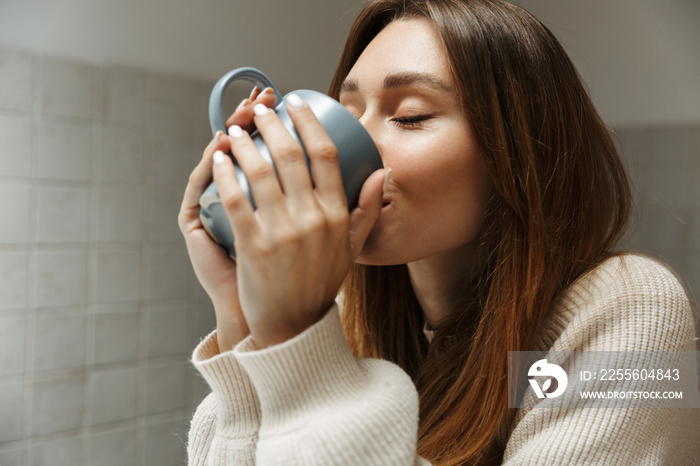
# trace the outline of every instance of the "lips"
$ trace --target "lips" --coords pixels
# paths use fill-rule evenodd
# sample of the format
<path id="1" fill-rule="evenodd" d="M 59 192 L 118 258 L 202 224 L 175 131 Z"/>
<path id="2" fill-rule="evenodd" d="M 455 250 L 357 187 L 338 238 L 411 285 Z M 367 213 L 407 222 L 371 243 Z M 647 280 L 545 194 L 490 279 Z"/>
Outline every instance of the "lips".
<path id="1" fill-rule="evenodd" d="M 387 199 L 383 199 L 382 202 L 381 210 L 383 211 L 387 210 L 391 203 L 391 201 Z"/>

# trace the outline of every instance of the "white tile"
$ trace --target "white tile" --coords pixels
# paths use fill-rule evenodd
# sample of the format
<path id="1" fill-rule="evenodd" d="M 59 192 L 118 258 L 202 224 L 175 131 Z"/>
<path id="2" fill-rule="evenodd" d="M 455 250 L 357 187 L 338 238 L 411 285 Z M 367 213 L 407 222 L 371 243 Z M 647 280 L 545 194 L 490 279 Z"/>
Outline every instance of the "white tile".
<path id="1" fill-rule="evenodd" d="M 639 226 L 638 236 L 644 238 L 644 242 L 651 247 L 663 247 L 666 249 L 680 249 L 687 246 L 686 241 L 688 234 L 688 224 L 685 219 L 688 214 L 684 209 L 670 209 L 663 205 L 657 203 L 643 206 L 641 213 L 641 219 Z"/>
<path id="2" fill-rule="evenodd" d="M 71 376 L 51 380 L 34 382 L 32 392 L 32 435 L 41 435 L 78 428 L 82 425 L 83 411 L 83 400 L 84 382 L 82 376 Z"/>
<path id="3" fill-rule="evenodd" d="M 61 306 L 68 306 L 87 303 L 87 253 L 78 251 L 38 251 L 36 262 L 37 266 L 35 290 L 36 303 L 37 307 Z"/>
<path id="4" fill-rule="evenodd" d="M 0 310 L 13 309 L 24 309 L 27 305 L 27 289 L 29 276 L 28 271 L 28 252 L 24 251 L 0 251 Z"/>
<path id="5" fill-rule="evenodd" d="M 697 207 L 693 208 L 695 215 L 691 217 L 687 225 L 688 229 L 688 237 L 689 251 L 700 251 L 700 200 L 699 198 Z M 695 258 L 699 268 L 700 268 L 700 255 L 692 254 L 694 255 L 690 256 Z M 700 196 L 700 188 L 698 188 L 698 196 Z"/>
<path id="6" fill-rule="evenodd" d="M 132 429 L 107 432 L 100 434 L 93 435 L 90 442 L 91 444 L 90 465 L 109 466 L 122 466 L 135 464 L 136 440 L 136 431 Z"/>
<path id="7" fill-rule="evenodd" d="M 211 140 L 212 136 L 209 119 L 209 101 L 212 90 L 216 82 L 203 81 L 199 81 L 194 84 L 193 99 L 193 106 L 191 110 L 193 118 L 192 126 L 196 134 L 205 138 L 206 144 Z M 247 92 L 250 93 L 250 88 Z"/>
<path id="8" fill-rule="evenodd" d="M 146 76 L 144 72 L 122 68 L 107 68 L 104 73 L 102 85 L 102 106 L 103 118 L 108 121 L 137 125 L 145 124 L 147 109 L 147 85 Z"/>
<path id="9" fill-rule="evenodd" d="M 3 201 L 0 204 L 0 216 L 3 220 L 0 224 L 0 243 L 18 243 L 25 244 L 29 242 L 31 213 L 30 209 L 32 188 L 28 185 L 20 184 L 0 183 L 0 197 Z"/>
<path id="10" fill-rule="evenodd" d="M 129 369 L 97 370 L 91 374 L 91 389 L 92 393 L 91 420 L 92 425 L 120 421 L 134 418 L 136 414 L 137 380 L 136 368 Z"/>
<path id="11" fill-rule="evenodd" d="M 126 302 L 114 302 L 112 303 L 95 303 L 94 308 L 94 312 L 97 314 L 110 314 L 129 313 L 137 311 L 140 303 Z"/>
<path id="12" fill-rule="evenodd" d="M 150 270 L 149 291 L 151 299 L 167 299 L 186 298 L 192 296 L 195 290 L 196 285 L 196 281 L 184 244 L 181 248 L 161 251 L 152 251 L 150 257 Z"/>
<path id="13" fill-rule="evenodd" d="M 3 419 L 0 423 L 0 444 L 14 440 L 23 438 L 24 421 L 23 414 L 24 411 L 25 387 L 23 383 L 12 383 L 10 384 L 0 384 L 0 419 Z"/>
<path id="14" fill-rule="evenodd" d="M 14 445 L 11 443 L 7 443 L 3 444 L 0 444 L 0 464 L 5 465 L 23 465 L 26 463 L 24 461 L 25 455 L 28 455 L 27 450 L 29 449 L 21 446 Z"/>
<path id="15" fill-rule="evenodd" d="M 34 371 L 44 371 L 65 369 L 81 367 L 85 365 L 85 315 L 59 315 L 57 316 L 40 316 L 35 318 L 34 353 L 34 363 L 33 367 Z"/>
<path id="16" fill-rule="evenodd" d="M 683 167 L 696 164 L 698 156 L 700 152 L 700 128 L 697 126 L 688 126 L 675 125 L 671 126 L 661 126 L 650 129 L 648 135 L 650 146 L 649 150 L 652 155 L 643 161 L 645 169 L 656 171 L 669 171 L 679 167 Z"/>
<path id="17" fill-rule="evenodd" d="M 138 131 L 114 128 L 104 128 L 101 133 L 99 155 L 99 176 L 101 181 L 138 184 L 142 182 L 143 178 L 144 163 L 143 159 L 145 155 L 144 148 L 144 136 L 142 130 Z"/>
<path id="18" fill-rule="evenodd" d="M 192 373 L 192 386 L 190 398 L 189 402 L 191 406 L 198 406 L 201 402 L 211 391 L 211 390 L 205 379 L 197 372 Z"/>
<path id="19" fill-rule="evenodd" d="M 139 251 L 132 252 L 117 251 L 113 252 L 99 252 L 97 256 L 96 302 L 108 302 L 135 301 L 140 299 L 141 267 L 141 255 Z"/>
<path id="20" fill-rule="evenodd" d="M 633 175 L 647 164 L 649 159 L 653 156 L 651 142 L 651 135 L 649 129 L 644 127 L 639 128 L 635 127 L 633 128 L 625 128 L 616 130 L 618 146 L 618 150 L 629 172 Z"/>
<path id="21" fill-rule="evenodd" d="M 183 78 L 172 76 L 157 75 L 154 80 L 153 97 L 153 122 L 156 127 L 178 127 L 187 128 L 191 127 L 193 118 L 192 111 L 194 95 L 195 91 L 193 82 Z M 207 101 L 202 101 L 202 106 L 206 107 Z"/>
<path id="22" fill-rule="evenodd" d="M 32 461 L 32 466 L 81 465 L 81 461 L 83 437 L 72 437 L 53 441 L 37 443 L 33 444 L 31 449 Z"/>
<path id="23" fill-rule="evenodd" d="M 155 184 L 168 183 L 182 186 L 183 192 L 190 174 L 201 158 L 205 146 L 195 148 L 190 131 L 180 130 L 164 129 L 157 132 L 155 136 L 155 146 L 153 152 L 153 158 L 151 178 Z"/>
<path id="24" fill-rule="evenodd" d="M 180 244 L 184 241 L 178 225 L 178 215 L 182 201 L 184 190 L 171 187 L 168 184 L 167 185 L 155 186 L 151 199 L 151 233 L 150 240 L 153 242 L 176 242 Z"/>
<path id="25" fill-rule="evenodd" d="M 20 374 L 24 373 L 26 319 L 23 317 L 0 317 L 0 377 Z"/>
<path id="26" fill-rule="evenodd" d="M 31 111 L 32 107 L 32 81 L 33 59 L 31 55 L 24 53 L 4 49 L 0 49 L 0 84 L 0 108 L 25 111 Z"/>
<path id="27" fill-rule="evenodd" d="M 87 187 L 81 188 L 59 187 L 40 186 L 38 193 L 38 214 L 36 238 L 39 243 L 86 243 L 89 239 L 89 229 L 90 193 Z"/>
<path id="28" fill-rule="evenodd" d="M 99 364 L 115 362 L 132 361 L 136 359 L 138 355 L 139 329 L 140 317 L 138 312 L 121 312 L 119 313 L 112 313 L 100 314 L 95 316 L 95 343 L 94 354 L 95 364 Z"/>
<path id="29" fill-rule="evenodd" d="M 187 431 L 186 421 L 184 419 L 180 421 L 172 421 L 150 424 L 145 427 L 144 435 L 145 449 L 145 455 L 144 464 L 150 466 L 168 466 L 185 464 L 187 461 L 186 453 Z"/>
<path id="30" fill-rule="evenodd" d="M 92 136 L 90 127 L 70 124 L 52 123 L 41 123 L 38 138 L 38 177 L 46 179 L 53 179 L 73 181 L 86 181 L 90 180 L 92 152 Z"/>
<path id="31" fill-rule="evenodd" d="M 679 168 L 678 170 L 663 172 L 648 173 L 640 174 L 637 187 L 639 191 L 641 202 L 645 205 L 657 205 L 664 206 L 672 211 L 679 211 L 691 206 L 696 200 L 692 198 L 694 189 L 694 185 L 697 184 L 696 175 L 686 170 Z"/>
<path id="32" fill-rule="evenodd" d="M 91 118 L 93 87 L 93 68 L 83 63 L 53 58 L 44 58 L 42 66 L 41 87 L 42 91 L 41 98 L 41 111 L 47 114 L 88 119 Z"/>
<path id="33" fill-rule="evenodd" d="M 195 323 L 194 334 L 191 341 L 196 344 L 203 338 L 216 328 L 216 318 L 213 306 L 208 296 L 204 296 L 197 299 L 195 313 Z"/>
<path id="34" fill-rule="evenodd" d="M 99 242 L 139 242 L 142 238 L 142 191 L 140 190 L 103 189 L 99 193 L 97 236 Z"/>
<path id="35" fill-rule="evenodd" d="M 156 357 L 170 355 L 184 355 L 188 353 L 189 349 L 187 344 L 188 316 L 187 310 L 183 309 L 175 309 L 171 310 L 152 310 L 149 312 L 148 345 L 148 357 Z"/>
<path id="36" fill-rule="evenodd" d="M 685 284 L 689 286 L 695 293 L 697 293 L 700 282 L 698 281 L 700 269 L 700 261 L 697 260 L 698 256 L 693 250 L 684 250 L 677 253 L 668 259 L 673 265 L 677 273 Z"/>
<path id="37" fill-rule="evenodd" d="M 148 414 L 152 414 L 182 409 L 186 406 L 185 387 L 185 368 L 184 363 L 149 368 L 147 378 L 147 394 L 146 409 Z"/>
<path id="38" fill-rule="evenodd" d="M 32 165 L 31 142 L 32 134 L 31 121 L 27 119 L 16 117 L 10 117 L 0 116 L 0 175 L 7 176 L 12 176 L 27 177 L 31 176 Z"/>

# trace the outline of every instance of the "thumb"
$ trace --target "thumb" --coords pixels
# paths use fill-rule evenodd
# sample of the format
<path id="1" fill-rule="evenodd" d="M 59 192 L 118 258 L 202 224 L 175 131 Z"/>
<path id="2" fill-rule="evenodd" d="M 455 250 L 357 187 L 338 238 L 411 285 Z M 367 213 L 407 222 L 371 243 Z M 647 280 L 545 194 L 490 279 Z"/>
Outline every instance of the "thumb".
<path id="1" fill-rule="evenodd" d="M 391 174 L 391 169 L 381 169 L 373 173 L 365 182 L 361 190 L 357 207 L 351 212 L 350 217 L 349 239 L 353 257 L 353 260 L 358 257 L 364 246 L 366 240 L 380 214 L 382 203 L 383 189 Z"/>

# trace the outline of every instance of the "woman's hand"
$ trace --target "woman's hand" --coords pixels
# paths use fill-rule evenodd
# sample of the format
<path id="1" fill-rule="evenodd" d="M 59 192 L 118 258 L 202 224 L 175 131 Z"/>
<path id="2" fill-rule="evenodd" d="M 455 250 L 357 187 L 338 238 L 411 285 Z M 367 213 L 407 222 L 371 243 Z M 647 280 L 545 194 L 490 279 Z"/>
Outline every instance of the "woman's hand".
<path id="1" fill-rule="evenodd" d="M 199 199 L 212 180 L 212 155 L 217 149 L 228 153 L 231 140 L 222 133 L 211 141 L 204 151 L 200 162 L 191 174 L 183 199 L 178 219 L 180 229 L 185 239 L 190 259 L 197 277 L 212 301 L 216 313 L 218 346 L 221 352 L 230 350 L 237 343 L 250 333 L 240 306 L 237 283 L 237 272 L 235 263 L 230 259 L 224 249 L 217 245 L 203 228 L 200 219 L 200 208 Z M 235 124 L 253 130 L 253 105 L 258 104 L 273 106 L 276 99 L 270 89 L 262 92 L 255 88 L 249 99 L 244 100 L 227 121 L 228 125 Z"/>
<path id="2" fill-rule="evenodd" d="M 230 148 L 239 165 L 246 175 L 257 207 L 254 212 L 235 176 L 232 160 L 225 155 L 226 144 L 215 144 L 221 151 L 214 155 L 213 175 L 234 233 L 237 263 L 234 274 L 238 281 L 237 297 L 254 341 L 260 348 L 285 341 L 298 334 L 319 320 L 331 306 L 351 265 L 360 252 L 380 212 L 384 170 L 376 171 L 363 186 L 358 206 L 350 215 L 346 201 L 335 146 L 308 106 L 301 99 L 290 97 L 287 109 L 303 142 L 310 160 L 313 180 L 309 173 L 303 150 L 283 125 L 275 113 L 264 105 L 256 105 L 254 121 L 272 155 L 277 171 L 262 157 L 246 131 L 237 126 L 229 128 Z"/>

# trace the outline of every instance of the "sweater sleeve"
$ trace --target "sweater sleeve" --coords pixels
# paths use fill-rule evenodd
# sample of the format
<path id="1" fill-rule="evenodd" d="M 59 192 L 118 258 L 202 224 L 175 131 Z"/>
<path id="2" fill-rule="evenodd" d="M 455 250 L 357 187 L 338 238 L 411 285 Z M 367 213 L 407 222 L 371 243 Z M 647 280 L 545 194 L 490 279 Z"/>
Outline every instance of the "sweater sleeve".
<path id="1" fill-rule="evenodd" d="M 337 307 L 335 305 L 318 323 L 287 342 L 264 349 L 257 349 L 250 338 L 241 342 L 232 352 L 247 373 L 260 401 L 261 421 L 255 453 L 256 465 L 410 465 L 427 463 L 415 455 L 418 420 L 418 399 L 416 389 L 407 374 L 397 366 L 387 361 L 354 358 L 344 338 Z"/>
<path id="2" fill-rule="evenodd" d="M 257 349 L 249 337 L 230 351 L 219 355 L 215 331 L 207 337 L 194 350 L 193 362 L 213 390 L 200 404 L 191 422 L 188 446 L 188 456 L 190 465 L 404 465 L 431 466 L 428 461 L 416 455 L 416 443 L 418 420 L 418 400 L 416 390 L 410 378 L 397 366 L 387 361 L 354 358 L 344 338 L 336 305 L 322 320 L 296 337 L 282 344 L 261 350 Z"/>
<path id="3" fill-rule="evenodd" d="M 199 405 L 191 422 L 188 443 L 188 464 L 192 466 L 197 465 L 255 465 L 255 448 L 260 421 L 260 412 L 257 397 L 248 377 L 234 356 L 232 351 L 219 354 L 216 332 L 213 332 L 198 345 L 193 354 L 192 362 L 207 381 L 212 391 Z"/>
<path id="4" fill-rule="evenodd" d="M 576 358 L 589 351 L 695 351 L 695 334 L 693 309 L 683 288 L 672 273 L 655 261 L 639 256 L 625 256 L 609 260 L 570 289 L 555 307 L 554 315 L 547 327 L 556 337 L 549 347 L 551 351 L 573 352 L 565 365 L 576 368 Z M 700 428 L 700 409 L 686 408 L 582 408 L 552 409 L 535 407 L 519 409 L 504 454 L 504 464 L 622 464 L 626 465 L 689 464 L 700 461 L 697 436 Z M 528 406 L 537 405 L 537 398 L 524 403 Z"/>

